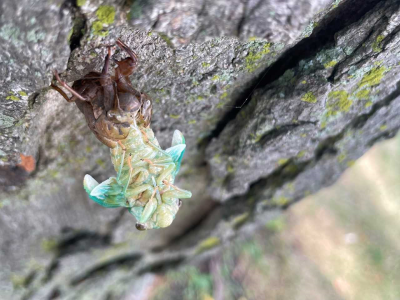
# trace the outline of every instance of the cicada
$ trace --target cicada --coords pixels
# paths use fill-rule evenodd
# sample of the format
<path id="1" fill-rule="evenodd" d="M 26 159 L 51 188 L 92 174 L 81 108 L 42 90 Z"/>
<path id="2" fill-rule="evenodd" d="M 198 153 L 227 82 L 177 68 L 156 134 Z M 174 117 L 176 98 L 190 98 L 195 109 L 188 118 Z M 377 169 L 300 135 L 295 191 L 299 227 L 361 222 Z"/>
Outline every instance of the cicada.
<path id="1" fill-rule="evenodd" d="M 112 162 L 117 175 L 99 184 L 91 175 L 85 175 L 83 185 L 90 198 L 97 203 L 107 208 L 126 207 L 137 220 L 136 229 L 141 230 L 167 227 L 172 223 L 181 205 L 181 199 L 190 198 L 192 192 L 179 188 L 173 184 L 179 170 L 186 146 L 184 137 L 180 131 L 176 130 L 173 135 L 171 147 L 165 150 L 161 148 L 150 126 L 152 114 L 152 102 L 149 96 L 134 89 L 129 79 L 138 63 L 137 55 L 124 43 L 119 39 L 115 42 L 121 49 L 127 53 L 128 57 L 120 61 L 114 60 L 117 65 L 114 71 L 114 76 L 109 75 L 112 47 L 108 45 L 108 52 L 106 56 L 102 72 L 91 72 L 79 80 L 75 81 L 71 87 L 61 79 L 55 70 L 55 76 L 60 85 L 71 93 L 71 98 L 58 86 L 51 84 L 68 102 L 75 102 L 79 109 L 84 115 L 89 128 L 101 142 L 110 148 Z"/>

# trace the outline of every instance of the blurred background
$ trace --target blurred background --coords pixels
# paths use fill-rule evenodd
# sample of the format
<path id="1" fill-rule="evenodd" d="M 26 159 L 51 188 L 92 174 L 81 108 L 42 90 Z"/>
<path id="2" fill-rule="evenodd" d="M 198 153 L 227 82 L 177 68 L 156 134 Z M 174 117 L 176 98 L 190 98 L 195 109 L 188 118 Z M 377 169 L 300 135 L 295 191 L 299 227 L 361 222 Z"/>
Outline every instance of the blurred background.
<path id="1" fill-rule="evenodd" d="M 146 291 L 151 299 L 340 299 L 400 299 L 400 248 L 398 239 L 400 232 L 400 134 L 394 138 L 375 146 L 342 175 L 334 185 L 304 199 L 288 208 L 282 216 L 261 225 L 245 238 L 240 238 L 213 254 L 210 259 L 166 274 L 152 278 L 153 288 Z"/>

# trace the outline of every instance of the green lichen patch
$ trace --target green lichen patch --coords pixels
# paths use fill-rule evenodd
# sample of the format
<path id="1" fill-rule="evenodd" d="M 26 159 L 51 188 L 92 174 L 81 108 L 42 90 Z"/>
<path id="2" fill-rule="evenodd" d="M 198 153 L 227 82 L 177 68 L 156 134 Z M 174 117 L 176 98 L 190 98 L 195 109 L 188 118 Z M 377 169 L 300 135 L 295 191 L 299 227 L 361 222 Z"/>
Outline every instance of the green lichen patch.
<path id="1" fill-rule="evenodd" d="M 105 160 L 99 159 L 98 159 L 94 162 L 96 162 L 96 164 L 103 168 L 105 168 L 106 164 L 104 161 Z"/>
<path id="2" fill-rule="evenodd" d="M 41 246 L 42 250 L 48 253 L 54 252 L 57 249 L 58 243 L 55 239 L 44 239 L 43 241 L 42 239 Z"/>
<path id="3" fill-rule="evenodd" d="M 387 129 L 387 125 L 382 125 L 379 127 L 380 131 L 385 131 Z"/>
<path id="4" fill-rule="evenodd" d="M 42 41 L 45 39 L 46 35 L 45 33 L 40 31 L 35 30 L 31 30 L 27 32 L 26 37 L 29 42 L 39 43 L 37 42 Z"/>
<path id="5" fill-rule="evenodd" d="M 220 154 L 215 154 L 217 155 L 214 155 L 213 160 L 216 162 L 214 163 L 220 164 L 222 162 L 221 159 Z"/>
<path id="6" fill-rule="evenodd" d="M 333 60 L 329 62 L 324 64 L 325 69 L 326 68 L 329 68 L 334 67 L 337 63 L 337 61 L 335 60 Z"/>
<path id="7" fill-rule="evenodd" d="M 68 33 L 67 38 L 68 44 L 70 42 L 72 35 L 74 31 L 73 28 L 71 28 Z"/>
<path id="8" fill-rule="evenodd" d="M 384 38 L 384 36 L 382 35 L 378 35 L 378 36 L 372 45 L 372 50 L 376 53 L 378 53 L 382 51 L 382 42 Z"/>
<path id="9" fill-rule="evenodd" d="M 286 226 L 285 221 L 283 217 L 279 217 L 266 223 L 265 226 L 268 230 L 275 232 L 281 232 L 285 227 Z"/>
<path id="10" fill-rule="evenodd" d="M 102 5 L 97 9 L 96 14 L 98 20 L 94 21 L 92 25 L 92 30 L 94 35 L 103 37 L 108 36 L 109 32 L 109 31 L 104 29 L 104 26 L 107 26 L 114 23 L 115 15 L 115 8 L 111 6 L 106 5 Z"/>
<path id="11" fill-rule="evenodd" d="M 96 12 L 96 15 L 98 19 L 101 23 L 109 25 L 114 23 L 115 15 L 115 8 L 111 6 L 105 5 L 101 5 Z"/>
<path id="12" fill-rule="evenodd" d="M 228 163 L 226 167 L 226 171 L 230 174 L 234 173 L 235 170 L 233 166 L 232 165 Z"/>
<path id="13" fill-rule="evenodd" d="M 218 75 L 214 75 L 211 79 L 213 81 L 219 81 L 220 77 Z"/>
<path id="14" fill-rule="evenodd" d="M 225 104 L 223 103 L 225 102 L 219 102 L 216 106 L 216 108 L 221 109 L 219 108 L 223 108 Z"/>
<path id="15" fill-rule="evenodd" d="M 257 134 L 251 133 L 250 136 L 253 141 L 253 143 L 256 143 L 260 141 L 263 135 L 261 134 Z"/>
<path id="16" fill-rule="evenodd" d="M 0 129 L 3 128 L 7 128 L 13 126 L 15 121 L 16 121 L 15 119 L 11 117 L 0 113 Z"/>
<path id="17" fill-rule="evenodd" d="M 220 239 L 217 237 L 210 237 L 200 242 L 196 248 L 195 252 L 197 253 L 201 253 L 205 251 L 213 248 L 217 246 L 221 243 Z"/>
<path id="18" fill-rule="evenodd" d="M 331 10 L 332 9 L 334 9 L 338 7 L 340 2 L 343 0 L 335 0 L 332 4 Z"/>
<path id="19" fill-rule="evenodd" d="M 175 119 L 179 119 L 180 117 L 180 115 L 178 115 L 170 114 L 170 118 Z"/>
<path id="20" fill-rule="evenodd" d="M 346 159 L 347 155 L 344 153 L 340 153 L 342 154 L 338 155 L 337 159 L 339 163 L 341 163 Z"/>
<path id="21" fill-rule="evenodd" d="M 21 100 L 19 98 L 14 95 L 10 95 L 5 98 L 8 100 L 17 101 Z"/>
<path id="22" fill-rule="evenodd" d="M 272 201 L 275 205 L 280 206 L 284 206 L 288 204 L 289 203 L 289 199 L 283 196 L 278 197 L 274 198 L 273 197 Z"/>
<path id="23" fill-rule="evenodd" d="M 286 165 L 283 170 L 283 173 L 288 175 L 292 175 L 298 172 L 299 171 L 299 167 L 294 163 L 290 163 Z"/>
<path id="24" fill-rule="evenodd" d="M 367 108 L 373 105 L 373 102 L 371 101 L 369 101 L 365 103 L 364 107 Z"/>
<path id="25" fill-rule="evenodd" d="M 361 80 L 358 85 L 360 88 L 363 87 L 371 87 L 380 84 L 381 81 L 385 72 L 389 71 L 388 70 L 385 66 L 378 66 L 380 67 L 375 67 L 370 70 L 369 72 L 365 74 Z"/>
<path id="26" fill-rule="evenodd" d="M 366 89 L 364 89 L 356 93 L 356 97 L 359 99 L 367 99 L 369 98 L 370 90 Z"/>
<path id="27" fill-rule="evenodd" d="M 103 30 L 103 24 L 99 21 L 94 21 L 92 25 L 93 34 L 97 36 L 101 36 L 103 37 L 108 36 L 109 32 L 108 30 Z"/>
<path id="28" fill-rule="evenodd" d="M 86 0 L 77 0 L 77 2 L 76 3 L 78 7 L 84 6 L 86 4 Z"/>
<path id="29" fill-rule="evenodd" d="M 254 45 L 250 46 L 249 51 L 245 59 L 245 67 L 248 72 L 253 72 L 259 68 L 261 59 L 267 54 L 271 52 L 271 43 L 265 43 L 260 50 L 259 43 L 256 42 Z"/>
<path id="30" fill-rule="evenodd" d="M 339 112 L 348 112 L 353 102 L 349 98 L 349 96 L 347 92 L 343 90 L 339 90 L 341 91 L 333 91 L 328 94 L 327 109 L 327 116 L 334 116 Z"/>
<path id="31" fill-rule="evenodd" d="M 1 27 L 0 28 L 0 37 L 4 38 L 4 39 L 12 42 L 15 44 L 21 45 L 20 44 L 20 31 L 18 27 L 15 27 L 10 24 L 6 24 Z"/>
<path id="32" fill-rule="evenodd" d="M 317 23 L 313 21 L 311 21 L 304 30 L 302 34 L 302 37 L 309 37 L 312 33 L 315 27 L 317 27 L 318 23 Z"/>
<path id="33" fill-rule="evenodd" d="M 299 152 L 296 157 L 298 158 L 302 158 L 306 153 L 306 152 L 307 151 L 303 150 Z"/>
<path id="34" fill-rule="evenodd" d="M 9 96 L 6 97 L 6 100 L 18 101 L 20 100 L 11 90 L 9 93 Z"/>
<path id="35" fill-rule="evenodd" d="M 310 91 L 308 92 L 304 95 L 303 96 L 301 99 L 302 101 L 310 103 L 316 103 L 317 101 L 317 99 L 314 94 Z"/>
<path id="36" fill-rule="evenodd" d="M 226 91 L 222 93 L 220 97 L 220 99 L 224 99 L 227 98 L 228 94 Z"/>
<path id="37" fill-rule="evenodd" d="M 232 221 L 231 222 L 233 228 L 236 229 L 240 228 L 241 226 L 245 224 L 248 219 L 249 219 L 250 215 L 248 212 L 246 212 L 244 213 L 234 217 Z"/>
<path id="38" fill-rule="evenodd" d="M 15 274 L 11 274 L 10 280 L 12 284 L 14 289 L 21 289 L 26 287 L 27 283 L 26 277 L 19 275 Z"/>
<path id="39" fill-rule="evenodd" d="M 278 162 L 277 162 L 279 166 L 281 166 L 285 164 L 290 160 L 286 158 L 281 158 L 283 159 L 279 159 Z"/>

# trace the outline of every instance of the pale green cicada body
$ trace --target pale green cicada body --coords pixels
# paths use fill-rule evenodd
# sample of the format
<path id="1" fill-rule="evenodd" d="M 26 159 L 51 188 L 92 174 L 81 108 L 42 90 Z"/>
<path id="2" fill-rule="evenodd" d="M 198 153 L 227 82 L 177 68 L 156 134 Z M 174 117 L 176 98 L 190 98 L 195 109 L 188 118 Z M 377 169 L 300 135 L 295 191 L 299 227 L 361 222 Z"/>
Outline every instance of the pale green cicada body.
<path id="1" fill-rule="evenodd" d="M 161 149 L 154 135 L 153 131 L 149 128 L 141 128 L 135 125 L 131 125 L 132 127 L 129 135 L 115 148 L 111 149 L 111 157 L 118 177 L 112 177 L 100 184 L 88 174 L 84 179 L 84 187 L 90 198 L 97 203 L 108 208 L 127 207 L 129 211 L 137 220 L 136 228 L 142 230 L 168 227 L 173 221 L 181 204 L 180 198 L 191 198 L 191 192 L 179 188 L 173 185 L 175 177 L 179 170 L 186 146 L 184 137 L 180 131 L 176 130 L 173 136 L 171 147 L 165 150 Z"/>

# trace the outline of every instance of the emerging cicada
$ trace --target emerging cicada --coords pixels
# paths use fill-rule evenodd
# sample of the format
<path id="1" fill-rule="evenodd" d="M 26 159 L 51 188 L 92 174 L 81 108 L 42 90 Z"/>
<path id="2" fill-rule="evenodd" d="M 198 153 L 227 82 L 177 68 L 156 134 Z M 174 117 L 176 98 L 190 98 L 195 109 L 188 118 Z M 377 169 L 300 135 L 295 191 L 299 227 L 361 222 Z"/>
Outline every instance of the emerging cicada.
<path id="1" fill-rule="evenodd" d="M 100 184 L 88 174 L 84 179 L 84 188 L 92 200 L 105 207 L 111 208 L 118 207 L 127 207 L 129 211 L 137 219 L 136 228 L 142 230 L 167 227 L 172 223 L 181 204 L 180 198 L 191 198 L 191 192 L 177 187 L 173 185 L 175 177 L 179 170 L 186 146 L 184 137 L 180 131 L 176 130 L 173 136 L 171 148 L 162 150 L 150 126 L 152 111 L 152 102 L 147 95 L 136 90 L 132 87 L 128 76 L 132 74 L 137 64 L 137 56 L 128 46 L 118 39 L 115 43 L 130 56 L 120 61 L 115 61 L 118 66 L 115 70 L 115 76 L 108 76 L 111 54 L 111 47 L 109 47 L 102 72 L 91 72 L 82 79 L 75 81 L 72 87 L 68 86 L 55 71 L 55 76 L 58 82 L 73 95 L 69 98 L 59 86 L 51 85 L 69 102 L 74 102 L 85 116 L 88 126 L 100 141 L 111 149 L 111 157 L 117 176 L 108 179 Z"/>

